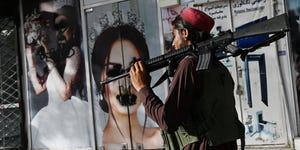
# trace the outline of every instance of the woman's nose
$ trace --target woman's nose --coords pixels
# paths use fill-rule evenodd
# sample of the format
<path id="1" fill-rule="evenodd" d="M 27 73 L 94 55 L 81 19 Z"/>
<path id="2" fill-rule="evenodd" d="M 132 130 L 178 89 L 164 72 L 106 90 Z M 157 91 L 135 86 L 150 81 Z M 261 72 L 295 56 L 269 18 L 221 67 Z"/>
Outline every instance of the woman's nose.
<path id="1" fill-rule="evenodd" d="M 119 82 L 118 80 L 120 87 L 121 85 L 123 89 L 128 89 L 130 85 L 130 78 L 129 77 L 125 77 L 120 79 L 119 78 Z"/>

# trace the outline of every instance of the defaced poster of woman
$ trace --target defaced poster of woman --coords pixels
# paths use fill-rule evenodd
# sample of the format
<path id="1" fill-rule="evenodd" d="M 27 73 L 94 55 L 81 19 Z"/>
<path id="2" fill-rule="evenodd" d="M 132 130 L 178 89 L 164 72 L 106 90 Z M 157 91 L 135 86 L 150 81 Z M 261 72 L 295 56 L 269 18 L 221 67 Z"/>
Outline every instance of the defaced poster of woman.
<path id="1" fill-rule="evenodd" d="M 87 19 L 89 52 L 91 56 L 91 60 L 92 76 L 95 84 L 94 105 L 99 108 L 93 110 L 100 110 L 93 113 L 101 119 L 95 124 L 97 130 L 101 130 L 97 135 L 97 147 L 101 149 L 163 149 L 164 142 L 162 138 L 160 129 L 150 118 L 145 115 L 144 109 L 141 100 L 136 95 L 136 90 L 132 87 L 128 76 L 105 84 L 100 84 L 105 81 L 125 73 L 133 62 L 138 59 L 147 60 L 155 55 L 161 55 L 159 44 L 159 40 L 155 24 L 155 18 L 150 18 L 155 16 L 156 8 L 155 1 L 132 0 L 115 3 L 105 4 L 92 9 L 94 11 L 86 13 Z M 143 4 L 151 2 L 153 7 Z M 152 81 L 158 81 L 154 77 Z M 164 92 L 161 88 L 159 92 Z M 146 8 L 140 6 L 148 6 Z M 147 15 L 146 17 L 141 14 Z"/>
<path id="2" fill-rule="evenodd" d="M 74 0 L 41 0 L 40 2 L 27 0 L 22 3 L 24 3 L 24 18 L 25 50 L 28 84 L 27 83 L 30 119 L 30 145 L 31 149 L 90 149 L 92 146 L 92 136 L 90 123 L 92 118 L 89 114 L 88 101 L 86 97 L 85 76 L 85 71 L 83 57 L 83 51 L 81 47 L 81 30 L 79 17 L 80 11 L 78 1 Z"/>
<path id="3" fill-rule="evenodd" d="M 113 81 L 106 85 L 98 85 L 98 89 L 99 103 L 103 111 L 107 112 L 109 115 L 107 123 L 103 131 L 103 145 L 104 149 L 121 149 L 123 142 L 128 149 L 138 149 L 138 147 L 142 147 L 144 149 L 158 149 L 163 147 L 163 142 L 159 127 L 150 128 L 145 126 L 147 124 L 140 124 L 138 118 L 138 109 L 141 104 L 141 100 L 135 95 L 136 91 L 130 84 L 129 78 L 124 78 L 117 81 Z M 125 24 L 114 27 L 110 27 L 106 29 L 97 37 L 93 51 L 92 56 L 93 73 L 96 83 L 112 78 L 124 73 L 125 69 L 129 67 L 132 60 L 137 59 L 141 59 L 145 60 L 149 59 L 149 54 L 148 49 L 142 34 L 137 29 L 130 25 Z"/>

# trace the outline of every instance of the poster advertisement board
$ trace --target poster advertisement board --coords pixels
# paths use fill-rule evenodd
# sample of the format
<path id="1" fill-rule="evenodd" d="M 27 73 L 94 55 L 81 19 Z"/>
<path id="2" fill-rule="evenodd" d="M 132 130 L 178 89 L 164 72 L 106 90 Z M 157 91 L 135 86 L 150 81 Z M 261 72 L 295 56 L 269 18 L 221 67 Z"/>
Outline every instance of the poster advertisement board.
<path id="1" fill-rule="evenodd" d="M 92 138 L 93 134 L 90 127 L 91 117 L 89 114 L 88 101 L 86 94 L 85 66 L 83 58 L 84 54 L 82 47 L 82 36 L 79 4 L 78 1 L 72 0 L 48 1 L 37 1 L 28 0 L 23 1 L 24 35 L 25 46 L 24 50 L 26 61 L 28 83 L 27 92 L 29 106 L 29 110 L 30 145 L 31 149 L 77 149 L 82 148 L 87 149 L 91 148 Z"/>
<path id="2" fill-rule="evenodd" d="M 127 72 L 131 64 L 137 59 L 147 60 L 150 58 L 161 55 L 161 51 L 159 38 L 157 12 L 157 4 L 155 0 L 129 0 L 125 1 L 121 1 L 101 3 L 101 1 L 93 6 L 84 8 L 84 13 L 86 21 L 88 52 L 90 56 L 94 109 L 97 147 L 100 149 L 160 149 L 164 146 L 160 128 L 150 118 L 146 116 L 144 108 L 135 90 L 130 84 L 130 80 L 128 76 L 102 84 L 102 83 Z M 159 86 L 153 89 L 158 96 L 164 101 L 164 86 Z M 152 81 L 155 82 L 160 75 L 152 75 Z"/>

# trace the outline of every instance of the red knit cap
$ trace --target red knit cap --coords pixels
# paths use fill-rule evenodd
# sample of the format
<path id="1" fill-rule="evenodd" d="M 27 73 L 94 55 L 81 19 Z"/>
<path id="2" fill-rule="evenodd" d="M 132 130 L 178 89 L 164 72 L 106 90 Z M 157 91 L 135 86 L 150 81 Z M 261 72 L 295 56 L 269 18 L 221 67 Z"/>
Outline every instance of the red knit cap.
<path id="1" fill-rule="evenodd" d="M 180 14 L 181 18 L 185 20 L 195 27 L 205 32 L 210 32 L 214 25 L 214 20 L 209 16 L 203 12 L 199 10 L 191 8 L 187 8 Z"/>

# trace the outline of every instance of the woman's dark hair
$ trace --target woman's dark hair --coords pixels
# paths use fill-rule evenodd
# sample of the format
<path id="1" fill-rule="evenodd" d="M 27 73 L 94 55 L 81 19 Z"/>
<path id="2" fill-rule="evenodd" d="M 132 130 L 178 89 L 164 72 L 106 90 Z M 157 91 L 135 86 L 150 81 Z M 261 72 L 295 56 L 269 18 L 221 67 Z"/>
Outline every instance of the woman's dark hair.
<path id="1" fill-rule="evenodd" d="M 92 70 L 94 79 L 97 85 L 98 89 L 101 89 L 101 86 L 99 82 L 101 81 L 101 75 L 104 69 L 105 63 L 106 58 L 109 57 L 113 43 L 117 41 L 118 40 L 128 40 L 132 42 L 134 44 L 138 51 L 140 55 L 142 60 L 146 60 L 149 59 L 149 53 L 147 45 L 144 37 L 142 33 L 138 31 L 135 27 L 131 26 L 132 25 L 124 24 L 126 25 L 122 25 L 114 27 L 109 27 L 102 32 L 97 38 L 95 42 L 92 54 L 91 63 L 92 61 Z"/>
<path id="2" fill-rule="evenodd" d="M 202 31 L 199 29 L 195 27 L 188 22 L 181 18 L 179 14 L 175 19 L 171 22 L 175 29 L 179 30 L 180 31 L 185 28 L 187 29 L 189 34 L 188 35 L 187 39 L 191 41 L 194 45 L 195 44 L 204 40 L 206 40 L 212 37 L 210 33 Z"/>

